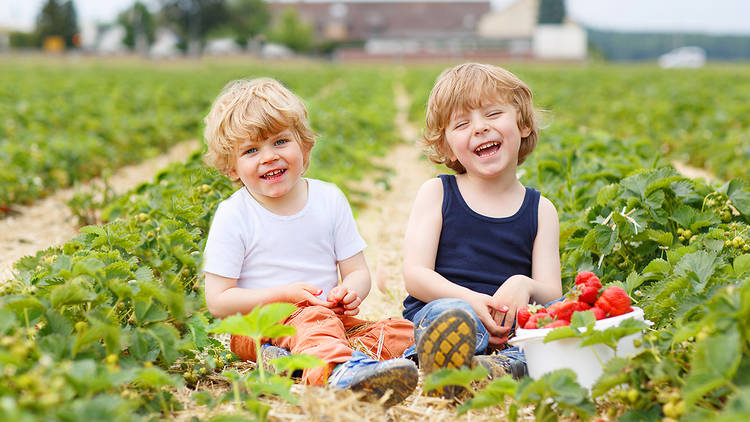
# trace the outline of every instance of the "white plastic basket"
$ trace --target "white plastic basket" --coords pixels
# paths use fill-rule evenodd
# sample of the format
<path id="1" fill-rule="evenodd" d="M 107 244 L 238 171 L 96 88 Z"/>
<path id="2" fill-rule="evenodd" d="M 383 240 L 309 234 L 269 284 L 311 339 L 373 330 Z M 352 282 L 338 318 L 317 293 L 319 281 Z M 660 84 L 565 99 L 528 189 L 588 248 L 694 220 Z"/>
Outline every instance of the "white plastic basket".
<path id="1" fill-rule="evenodd" d="M 583 347 L 579 347 L 581 340 L 577 338 L 563 338 L 546 343 L 542 342 L 546 336 L 552 329 L 543 328 L 539 329 L 522 329 L 518 328 L 515 337 L 508 342 L 512 345 L 518 347 L 525 353 L 529 375 L 535 380 L 545 374 L 560 369 L 567 368 L 572 370 L 577 374 L 579 384 L 585 388 L 590 389 L 603 372 L 603 365 L 616 355 L 610 347 L 600 344 Z M 633 311 L 629 313 L 596 321 L 593 329 L 600 330 L 619 325 L 625 319 L 633 318 L 644 321 L 650 326 L 652 322 L 644 319 L 644 314 L 642 309 L 633 306 Z M 619 339 L 617 346 L 617 356 L 633 355 L 640 349 L 634 346 L 634 340 L 642 338 L 642 333 L 636 333 Z"/>

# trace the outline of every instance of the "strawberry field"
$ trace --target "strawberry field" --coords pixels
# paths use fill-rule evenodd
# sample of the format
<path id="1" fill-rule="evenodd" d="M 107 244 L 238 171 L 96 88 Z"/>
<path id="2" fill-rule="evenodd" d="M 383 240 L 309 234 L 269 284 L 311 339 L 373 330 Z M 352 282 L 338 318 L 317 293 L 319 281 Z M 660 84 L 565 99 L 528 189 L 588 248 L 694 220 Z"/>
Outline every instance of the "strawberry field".
<path id="1" fill-rule="evenodd" d="M 448 411 L 457 418 L 656 420 L 745 420 L 750 414 L 750 174 L 749 66 L 719 66 L 687 71 L 664 71 L 648 66 L 512 65 L 508 66 L 531 86 L 545 123 L 538 147 L 520 169 L 521 182 L 537 188 L 556 205 L 560 218 L 560 249 L 565 289 L 572 287 L 577 273 L 588 270 L 600 276 L 603 286 L 620 286 L 655 325 L 645 331 L 639 355 L 609 360 L 590 392 L 580 386 L 573 372 L 562 370 L 536 380 L 504 378 L 487 383 L 481 371 L 437 373 L 422 383 L 424 390 L 447 383 L 467 385 L 471 393 Z M 203 166 L 198 151 L 188 161 L 165 168 L 150 182 L 106 203 L 85 203 L 101 210 L 102 222 L 82 228 L 78 237 L 15 263 L 15 277 L 0 284 L 0 420 L 180 419 L 186 409 L 203 409 L 191 418 L 232 420 L 225 413 L 259 420 L 287 420 L 272 411 L 283 404 L 305 414 L 291 380 L 240 365 L 214 333 L 231 332 L 261 337 L 286 332 L 275 323 L 289 310 L 270 306 L 246 317 L 214 321 L 205 309 L 199 265 L 213 209 L 237 187 Z M 230 79 L 263 75 L 277 77 L 304 99 L 319 137 L 308 175 L 340 184 L 359 212 L 376 205 L 360 180 L 375 180 L 387 187 L 390 175 L 399 171 L 383 159 L 398 143 L 394 90 L 404 87 L 412 101 L 407 116 L 420 128 L 427 94 L 441 67 L 338 66 L 305 63 L 263 64 L 178 63 L 155 65 L 136 63 L 40 63 L 11 60 L 0 64 L 5 77 L 0 83 L 0 206 L 31 202 L 59 188 L 158 153 L 174 143 L 201 135 L 201 120 L 218 91 Z M 709 182 L 683 176 L 671 165 L 675 160 L 710 171 L 718 180 Z M 633 331 L 623 329 L 589 341 L 610 344 Z M 316 364 L 299 356 L 282 364 L 292 369 Z M 410 414 L 397 406 L 384 415 L 391 420 L 408 419 Z M 394 297 L 389 316 L 397 316 L 401 297 Z"/>

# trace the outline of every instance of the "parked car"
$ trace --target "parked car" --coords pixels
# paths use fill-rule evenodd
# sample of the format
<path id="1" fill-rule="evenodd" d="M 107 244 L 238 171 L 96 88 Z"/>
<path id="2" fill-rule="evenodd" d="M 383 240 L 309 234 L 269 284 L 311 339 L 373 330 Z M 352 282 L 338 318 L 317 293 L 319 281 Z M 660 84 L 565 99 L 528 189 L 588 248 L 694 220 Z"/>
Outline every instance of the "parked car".
<path id="1" fill-rule="evenodd" d="M 683 47 L 680 47 L 660 56 L 658 61 L 661 68 L 698 68 L 704 66 L 706 61 L 706 53 L 703 48 L 694 46 L 687 46 Z"/>

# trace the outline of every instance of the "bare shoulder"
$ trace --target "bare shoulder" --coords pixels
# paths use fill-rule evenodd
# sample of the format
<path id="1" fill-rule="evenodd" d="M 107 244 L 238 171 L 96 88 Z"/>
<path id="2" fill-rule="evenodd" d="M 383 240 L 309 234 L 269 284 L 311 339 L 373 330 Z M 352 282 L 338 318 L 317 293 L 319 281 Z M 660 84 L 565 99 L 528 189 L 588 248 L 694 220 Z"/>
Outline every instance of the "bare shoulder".
<path id="1" fill-rule="evenodd" d="M 540 195 L 540 198 L 538 208 L 539 212 L 538 213 L 540 221 L 547 221 L 551 219 L 558 220 L 558 216 L 555 205 L 546 197 Z"/>
<path id="2" fill-rule="evenodd" d="M 423 183 L 419 190 L 418 190 L 415 202 L 418 203 L 434 203 L 434 201 L 439 201 L 438 203 L 442 202 L 443 192 L 443 188 L 442 181 L 438 178 L 431 178 Z"/>

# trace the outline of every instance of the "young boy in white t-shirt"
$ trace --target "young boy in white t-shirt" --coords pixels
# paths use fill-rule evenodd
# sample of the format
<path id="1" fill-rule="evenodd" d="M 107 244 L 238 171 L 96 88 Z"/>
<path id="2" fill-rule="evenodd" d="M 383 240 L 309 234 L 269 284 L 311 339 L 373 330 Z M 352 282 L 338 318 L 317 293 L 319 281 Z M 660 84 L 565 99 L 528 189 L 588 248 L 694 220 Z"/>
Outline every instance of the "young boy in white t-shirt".
<path id="1" fill-rule="evenodd" d="M 398 403 L 408 396 L 417 385 L 418 373 L 414 363 L 407 359 L 397 359 L 413 342 L 413 325 L 403 318 L 372 322 L 354 318 L 371 287 L 370 274 L 362 251 L 366 245 L 359 234 L 349 205 L 343 193 L 334 184 L 302 177 L 309 166 L 310 153 L 315 141 L 315 133 L 310 129 L 305 108 L 301 100 L 274 79 L 262 79 L 233 81 L 219 95 L 206 118 L 205 138 L 208 146 L 207 162 L 243 186 L 217 207 L 204 251 L 205 292 L 208 309 L 216 318 L 250 312 L 254 307 L 274 302 L 290 302 L 299 307 L 284 323 L 296 327 L 296 335 L 270 340 L 263 353 L 304 353 L 317 356 L 328 365 L 303 371 L 303 383 L 361 390 L 377 398 L 392 390 L 386 405 Z M 230 349 L 242 359 L 256 361 L 255 346 L 249 337 L 232 336 Z M 361 345 L 366 354 L 353 348 L 353 344 Z"/>

